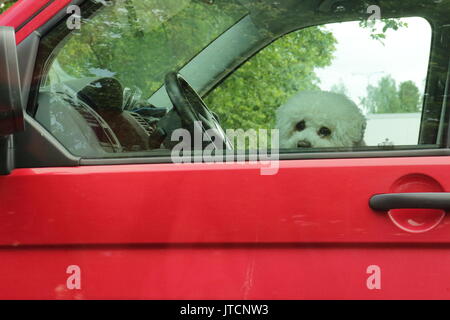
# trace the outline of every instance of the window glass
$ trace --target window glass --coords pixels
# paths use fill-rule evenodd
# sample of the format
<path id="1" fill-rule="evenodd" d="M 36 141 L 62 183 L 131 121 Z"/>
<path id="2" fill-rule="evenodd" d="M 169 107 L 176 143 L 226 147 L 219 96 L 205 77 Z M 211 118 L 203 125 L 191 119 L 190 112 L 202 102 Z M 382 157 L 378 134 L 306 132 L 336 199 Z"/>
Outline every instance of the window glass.
<path id="1" fill-rule="evenodd" d="M 431 38 L 432 32 L 429 24 L 424 18 L 409 18 L 399 20 L 400 26 L 397 30 L 391 29 L 387 30 L 381 38 L 374 37 L 373 32 L 366 28 L 359 28 L 353 23 L 330 24 L 327 28 L 332 31 L 337 41 L 335 55 L 331 65 L 318 71 L 318 75 L 321 81 L 320 89 L 344 93 L 357 103 L 367 118 L 367 126 L 365 134 L 365 141 L 368 146 L 375 146 L 382 144 L 405 145 L 414 145 L 418 143 L 421 117 L 430 54 Z M 352 33 L 352 37 L 347 36 Z"/>
<path id="2" fill-rule="evenodd" d="M 36 119 L 48 130 L 73 154 L 84 157 L 147 156 L 169 154 L 178 141 L 172 134 L 179 128 L 194 130 L 193 119 L 201 120 L 204 131 L 210 128 L 219 131 L 224 146 L 240 150 L 272 148 L 276 138 L 282 152 L 376 150 L 399 147 L 414 148 L 418 146 L 426 115 L 434 115 L 429 128 L 442 132 L 442 121 L 436 118 L 437 104 L 433 105 L 433 113 L 426 112 L 426 92 L 432 33 L 431 25 L 424 19 L 417 17 L 332 23 L 304 28 L 282 35 L 267 29 L 285 23 L 274 18 L 269 27 L 260 16 L 247 10 L 271 13 L 264 7 L 244 7 L 240 1 L 170 0 L 121 0 L 102 3 L 93 15 L 83 18 L 81 27 L 63 35 L 55 49 L 48 40 L 59 36 L 55 30 L 43 38 L 43 44 L 53 49 L 46 62 L 41 83 Z M 164 86 L 171 71 L 181 71 L 191 76 L 185 80 L 195 80 L 199 92 L 209 92 L 202 98 L 186 83 L 178 82 L 179 99 L 167 98 L 169 104 L 161 103 L 169 86 Z M 204 140 L 198 145 L 192 142 L 193 149 L 205 148 Z M 266 130 L 267 134 L 254 137 L 260 130 Z M 180 112 L 180 102 L 186 110 Z M 204 107 L 203 100 L 211 111 Z"/>
<path id="3" fill-rule="evenodd" d="M 284 36 L 254 56 L 211 93 L 206 100 L 208 104 L 221 118 L 223 127 L 238 128 L 280 128 L 280 146 L 286 148 L 313 148 L 417 145 L 418 141 L 426 81 L 429 62 L 432 32 L 429 23 L 424 18 L 404 18 L 371 23 L 351 22 L 337 23 L 303 29 Z"/>

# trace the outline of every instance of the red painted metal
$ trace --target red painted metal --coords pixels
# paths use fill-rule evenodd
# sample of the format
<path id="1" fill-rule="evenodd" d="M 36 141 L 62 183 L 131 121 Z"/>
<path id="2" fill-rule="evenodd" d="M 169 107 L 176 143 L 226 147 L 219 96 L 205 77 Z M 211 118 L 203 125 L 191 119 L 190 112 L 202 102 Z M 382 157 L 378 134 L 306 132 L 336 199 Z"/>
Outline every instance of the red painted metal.
<path id="1" fill-rule="evenodd" d="M 450 265 L 448 250 L 450 239 L 448 216 L 436 228 L 424 233 L 408 233 L 396 227 L 386 214 L 372 211 L 368 206 L 368 200 L 372 194 L 387 192 L 399 178 L 417 173 L 435 179 L 446 192 L 450 189 L 450 157 L 314 160 L 281 161 L 279 174 L 261 177 L 259 164 L 183 164 L 127 165 L 66 168 L 21 169 L 8 176 L 0 177 L 0 193 L 5 201 L 0 202 L 0 298 L 59 298 L 63 299 L 94 298 L 235 298 L 264 299 L 343 298 L 450 298 L 450 278 L 445 276 Z M 68 290 L 65 285 L 67 265 L 80 265 L 84 286 L 79 290 Z M 368 265 L 379 265 L 383 273 L 382 290 L 369 290 L 366 285 Z"/>
<path id="2" fill-rule="evenodd" d="M 240 164 L 168 164 L 101 166 L 70 168 L 21 169 L 8 176 L 0 177 L 0 194 L 9 201 L 0 202 L 0 245 L 36 245 L 162 243 L 361 243 L 450 243 L 449 219 L 445 218 L 435 229 L 420 235 L 404 232 L 393 224 L 387 214 L 374 212 L 368 206 L 368 199 L 375 193 L 386 193 L 397 179 L 410 174 L 419 173 L 436 179 L 446 191 L 450 190 L 450 157 L 425 158 L 358 159 L 283 161 L 277 175 L 261 177 L 258 165 Z"/>
<path id="3" fill-rule="evenodd" d="M 445 217 L 447 213 L 443 210 L 425 209 L 395 209 L 389 211 L 389 216 L 393 223 L 403 230 L 415 233 L 427 232 L 439 225 Z M 390 188 L 389 193 L 410 193 L 419 192 L 432 193 L 445 192 L 440 184 L 435 180 L 420 174 L 414 174 L 405 176 L 396 181 Z"/>
<path id="4" fill-rule="evenodd" d="M 270 246 L 249 247 L 244 245 L 233 247 L 214 246 L 206 247 L 154 247 L 150 246 L 130 247 L 119 246 L 93 247 L 63 247 L 47 248 L 43 247 L 11 250 L 0 250 L 0 299 L 173 299 L 450 299 L 450 278 L 448 274 L 450 259 L 448 247 L 434 246 L 424 247 L 394 246 L 372 246 L 365 244 L 350 246 L 319 246 L 314 244 L 306 246 Z M 66 272 L 67 266 L 77 264 L 81 270 L 81 290 L 67 290 L 66 281 L 69 276 Z M 381 290 L 369 290 L 366 285 L 368 276 L 367 267 L 377 264 L 381 270 Z"/>
<path id="5" fill-rule="evenodd" d="M 0 26 L 13 26 L 16 30 L 16 41 L 18 45 L 21 42 L 30 34 L 41 26 L 59 12 L 71 2 L 71 0 L 53 0 L 55 1 L 47 0 L 20 0 L 0 16 Z"/>
<path id="6" fill-rule="evenodd" d="M 16 29 L 20 26 L 26 21 L 41 8 L 50 1 L 48 0 L 35 0 L 31 1 L 25 0 L 19 0 L 10 8 L 6 11 L 0 15 L 0 25 L 5 26 L 10 26 Z"/>

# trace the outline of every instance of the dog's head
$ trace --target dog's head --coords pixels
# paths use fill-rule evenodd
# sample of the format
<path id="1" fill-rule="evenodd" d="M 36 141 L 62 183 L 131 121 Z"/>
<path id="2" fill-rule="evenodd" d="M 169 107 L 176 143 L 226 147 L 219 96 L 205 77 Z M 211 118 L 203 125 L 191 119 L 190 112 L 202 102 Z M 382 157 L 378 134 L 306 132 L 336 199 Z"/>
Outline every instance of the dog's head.
<path id="1" fill-rule="evenodd" d="M 364 145 L 363 137 L 366 125 L 366 120 L 355 103 L 343 95 L 335 93 L 320 91 L 304 91 L 294 96 L 277 110 L 277 127 L 280 132 L 280 148 L 312 148 L 345 147 L 360 146 Z"/>

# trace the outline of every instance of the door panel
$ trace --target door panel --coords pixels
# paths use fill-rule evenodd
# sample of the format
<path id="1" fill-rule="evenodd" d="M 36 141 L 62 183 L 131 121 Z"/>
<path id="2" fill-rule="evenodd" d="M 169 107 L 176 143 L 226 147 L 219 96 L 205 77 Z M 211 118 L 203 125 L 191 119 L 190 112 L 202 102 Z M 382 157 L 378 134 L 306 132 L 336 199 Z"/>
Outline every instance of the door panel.
<path id="1" fill-rule="evenodd" d="M 280 171 L 272 176 L 260 176 L 260 165 L 240 164 L 191 164 L 127 165 L 66 168 L 18 169 L 11 176 L 0 177 L 0 194 L 9 201 L 0 203 L 0 244 L 7 246 L 14 245 L 125 244 L 200 243 L 204 244 L 245 243 L 415 243 L 450 242 L 447 217 L 434 229 L 419 235 L 402 231 L 391 222 L 386 212 L 374 212 L 367 203 L 373 194 L 388 193 L 399 178 L 420 174 L 438 181 L 444 192 L 449 190 L 450 173 L 448 169 L 449 157 L 314 160 L 280 161 Z"/>
<path id="2" fill-rule="evenodd" d="M 67 168 L 18 169 L 9 176 L 0 177 L 0 193 L 5 201 L 0 202 L 0 284 L 0 298 L 159 298 L 304 299 L 319 298 L 449 298 L 450 282 L 444 276 L 450 264 L 447 246 L 450 242 L 449 221 L 447 215 L 436 228 L 424 233 L 409 233 L 396 226 L 385 213 L 371 210 L 368 204 L 371 195 L 389 192 L 399 178 L 418 174 L 435 179 L 445 192 L 449 190 L 449 157 L 281 161 L 279 174 L 261 177 L 258 165 L 242 164 L 128 165 Z M 68 265 L 77 265 L 81 267 L 82 290 L 68 290 L 65 285 Z M 366 283 L 368 277 L 367 268 L 373 264 L 381 268 L 381 290 L 369 290 Z"/>
<path id="3" fill-rule="evenodd" d="M 445 246 L 357 245 L 279 245 L 262 245 L 256 246 L 241 245 L 231 246 L 218 245 L 204 246 L 91 246 L 6 248 L 0 249 L 1 260 L 0 271 L 0 299 L 450 299 L 450 280 L 447 276 L 450 263 L 449 247 Z M 81 270 L 81 290 L 67 290 L 66 282 L 70 274 L 66 273 L 67 266 L 77 264 Z M 381 289 L 369 290 L 366 283 L 370 276 L 366 268 L 375 264 L 381 268 Z"/>

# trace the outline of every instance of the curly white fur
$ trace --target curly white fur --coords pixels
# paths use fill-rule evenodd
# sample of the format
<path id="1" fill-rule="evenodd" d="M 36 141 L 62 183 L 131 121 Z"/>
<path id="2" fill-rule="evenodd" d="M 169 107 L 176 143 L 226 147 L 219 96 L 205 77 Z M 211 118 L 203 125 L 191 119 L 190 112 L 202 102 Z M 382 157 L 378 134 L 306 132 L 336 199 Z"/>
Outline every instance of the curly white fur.
<path id="1" fill-rule="evenodd" d="M 296 148 L 300 147 L 315 148 L 341 147 L 364 146 L 364 140 L 363 140 L 366 124 L 366 120 L 355 103 L 345 96 L 340 94 L 322 91 L 303 91 L 294 96 L 277 110 L 277 127 L 280 133 L 280 148 Z M 330 133 L 329 135 L 319 134 L 328 131 L 321 128 L 328 128 Z M 299 127 L 298 124 L 303 121 Z"/>

